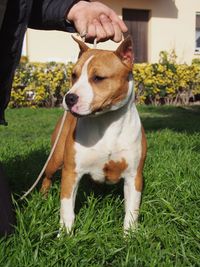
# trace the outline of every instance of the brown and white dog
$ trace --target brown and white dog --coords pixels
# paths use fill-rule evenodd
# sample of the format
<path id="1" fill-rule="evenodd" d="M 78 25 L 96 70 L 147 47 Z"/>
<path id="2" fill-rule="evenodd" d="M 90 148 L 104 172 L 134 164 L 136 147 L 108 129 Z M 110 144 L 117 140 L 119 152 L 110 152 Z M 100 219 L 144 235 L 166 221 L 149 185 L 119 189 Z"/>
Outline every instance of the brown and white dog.
<path id="1" fill-rule="evenodd" d="M 71 231 L 75 218 L 74 211 L 75 201 L 78 185 L 83 174 L 89 174 L 94 181 L 112 183 L 116 183 L 122 178 L 124 178 L 124 187 L 125 209 L 124 229 L 127 230 L 135 226 L 137 222 L 143 184 L 142 172 L 146 155 L 146 139 L 134 101 L 134 95 L 132 73 L 133 52 L 132 51 L 132 42 L 130 36 L 121 43 L 116 51 L 110 51 L 91 49 L 82 41 L 76 40 L 80 48 L 80 53 L 78 61 L 75 65 L 72 72 L 72 86 L 65 96 L 63 102 L 65 110 L 68 110 L 63 129 L 54 153 L 46 169 L 41 191 L 46 193 L 51 185 L 51 178 L 58 168 L 62 168 L 60 221 L 61 227 L 65 226 L 68 232 Z M 52 138 L 52 143 L 54 143 L 61 122 L 61 118 L 54 131 Z"/>

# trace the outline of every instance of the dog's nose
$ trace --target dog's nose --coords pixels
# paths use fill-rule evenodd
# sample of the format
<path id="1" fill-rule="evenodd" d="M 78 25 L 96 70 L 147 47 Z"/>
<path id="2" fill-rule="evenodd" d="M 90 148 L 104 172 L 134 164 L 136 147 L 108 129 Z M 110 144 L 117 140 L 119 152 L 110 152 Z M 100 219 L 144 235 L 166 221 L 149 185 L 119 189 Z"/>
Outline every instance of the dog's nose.
<path id="1" fill-rule="evenodd" d="M 65 99 L 65 101 L 67 105 L 69 108 L 76 104 L 78 101 L 78 97 L 79 99 L 78 95 L 77 95 L 73 93 L 68 93 L 70 94 L 66 94 Z"/>

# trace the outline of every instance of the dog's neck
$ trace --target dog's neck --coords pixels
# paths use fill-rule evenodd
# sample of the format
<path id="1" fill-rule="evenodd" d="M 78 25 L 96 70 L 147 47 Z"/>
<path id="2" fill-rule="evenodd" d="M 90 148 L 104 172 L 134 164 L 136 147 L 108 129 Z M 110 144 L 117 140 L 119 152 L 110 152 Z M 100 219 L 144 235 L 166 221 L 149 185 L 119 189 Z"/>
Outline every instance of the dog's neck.
<path id="1" fill-rule="evenodd" d="M 134 102 L 134 98 L 135 96 L 134 92 L 133 79 L 132 73 L 130 73 L 129 76 L 129 84 L 128 88 L 127 97 L 118 104 L 114 105 L 110 108 L 109 109 L 104 111 L 103 113 L 101 112 L 100 111 L 99 115 L 101 115 L 105 114 L 109 112 L 113 112 L 113 111 L 115 112 L 119 110 L 120 113 L 121 109 L 127 110 L 129 105 Z M 97 115 L 98 115 L 98 113 L 98 112 L 94 114 Z"/>
<path id="2" fill-rule="evenodd" d="M 76 140 L 79 144 L 80 143 L 85 146 L 91 146 L 98 142 L 105 134 L 110 129 L 114 135 L 118 135 L 124 129 L 129 125 L 130 128 L 134 123 L 136 116 L 137 118 L 137 113 L 134 101 L 135 97 L 133 87 L 133 80 L 129 80 L 129 90 L 127 99 L 124 105 L 115 110 L 105 112 L 96 116 L 92 116 L 82 117 L 78 118 L 77 125 L 77 132 L 78 134 Z"/>

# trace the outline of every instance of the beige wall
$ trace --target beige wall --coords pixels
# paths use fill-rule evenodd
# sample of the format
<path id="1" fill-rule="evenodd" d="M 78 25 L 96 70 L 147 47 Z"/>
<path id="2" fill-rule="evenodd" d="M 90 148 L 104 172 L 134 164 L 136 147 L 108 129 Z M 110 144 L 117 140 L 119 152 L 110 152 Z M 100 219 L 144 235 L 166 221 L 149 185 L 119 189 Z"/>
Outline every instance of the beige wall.
<path id="1" fill-rule="evenodd" d="M 196 12 L 200 12 L 200 0 L 125 0 L 121 1 L 103 0 L 103 2 L 112 7 L 120 17 L 122 14 L 122 8 L 143 9 L 150 10 L 150 16 L 148 34 L 148 58 L 149 62 L 157 62 L 159 57 L 159 52 L 163 50 L 169 51 L 174 48 L 178 56 L 178 60 L 181 64 L 185 62 L 190 63 L 192 58 L 200 56 L 194 54 L 195 46 L 195 16 Z M 78 54 L 78 48 L 68 33 L 52 31 L 42 31 L 28 30 L 26 51 L 30 61 L 49 61 L 53 60 L 65 62 L 70 61 L 75 61 Z M 110 41 L 97 46 L 100 48 L 111 49 L 115 49 L 117 45 Z"/>

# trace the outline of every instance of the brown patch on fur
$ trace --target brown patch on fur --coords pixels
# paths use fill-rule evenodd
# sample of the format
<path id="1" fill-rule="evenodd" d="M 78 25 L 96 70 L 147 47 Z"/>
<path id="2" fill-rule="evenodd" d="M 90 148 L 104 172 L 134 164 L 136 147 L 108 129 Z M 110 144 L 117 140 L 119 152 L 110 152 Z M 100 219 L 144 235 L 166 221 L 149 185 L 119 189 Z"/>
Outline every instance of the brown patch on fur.
<path id="1" fill-rule="evenodd" d="M 109 108 L 114 105 L 121 101 L 126 97 L 128 90 L 128 79 L 130 71 L 129 69 L 125 67 L 118 57 L 113 52 L 109 51 L 105 51 L 99 55 L 98 54 L 93 57 L 89 63 L 88 68 L 88 73 L 89 81 L 94 91 L 94 98 L 91 107 L 92 111 L 100 110 Z M 93 79 L 94 76 L 106 77 L 101 81 L 96 83 Z"/>
<path id="2" fill-rule="evenodd" d="M 121 101 L 126 97 L 128 90 L 128 79 L 130 71 L 130 68 L 126 67 L 115 53 L 111 51 L 92 49 L 90 49 L 83 53 L 78 61 L 73 68 L 73 73 L 77 76 L 73 84 L 77 82 L 81 74 L 83 66 L 88 59 L 92 57 L 88 65 L 88 79 L 94 91 L 94 98 L 91 104 L 91 108 L 92 112 L 104 109 L 109 108 L 114 105 Z M 95 76 L 103 77 L 106 78 L 99 82 L 94 80 Z"/>
<path id="3" fill-rule="evenodd" d="M 146 157 L 147 149 L 147 144 L 145 134 L 144 128 L 143 127 L 141 128 L 142 134 L 142 138 L 141 143 L 142 149 L 141 158 L 137 169 L 137 173 L 135 179 L 135 189 L 139 192 L 141 192 L 143 188 L 143 178 L 142 173 Z"/>
<path id="4" fill-rule="evenodd" d="M 45 173 L 45 177 L 42 183 L 41 189 L 40 190 L 43 194 L 47 194 L 52 182 L 52 180 L 51 180 L 54 173 L 63 165 L 63 161 L 64 147 L 66 136 L 70 128 L 70 123 L 68 123 L 68 113 L 64 123 L 63 128 L 61 132 L 60 137 L 57 144 L 53 154 L 46 168 Z M 53 146 L 54 143 L 59 130 L 62 119 L 62 116 L 58 121 L 53 132 L 51 139 L 51 145 Z"/>
<path id="5" fill-rule="evenodd" d="M 43 194 L 47 194 L 52 182 L 52 177 L 55 172 L 60 168 L 63 166 L 64 158 L 64 153 L 66 138 L 71 128 L 72 122 L 75 118 L 69 113 L 68 112 L 61 132 L 60 137 L 57 144 L 53 154 L 46 168 L 45 173 L 45 177 L 42 183 L 42 186 L 40 190 Z M 62 119 L 62 116 L 58 121 L 56 125 L 53 133 L 51 139 L 51 141 L 52 147 L 54 143 L 58 133 Z"/>
<path id="6" fill-rule="evenodd" d="M 44 196 L 47 196 L 48 194 L 48 192 L 51 186 L 52 182 L 51 178 L 45 176 L 44 180 L 43 178 L 42 185 L 40 191 Z"/>
<path id="7" fill-rule="evenodd" d="M 64 165 L 62 169 L 61 189 L 61 199 L 66 198 L 70 198 L 73 188 L 74 183 L 75 183 L 76 176 L 75 167 L 76 169 L 75 158 L 75 149 L 74 145 L 75 139 L 75 132 L 77 120 L 73 115 L 69 113 L 70 127 L 68 134 L 66 137 L 65 147 L 64 160 Z"/>
<path id="8" fill-rule="evenodd" d="M 73 38 L 76 43 L 77 41 L 77 45 L 78 44 L 80 49 L 79 56 L 79 57 L 85 52 L 89 49 L 91 49 L 85 44 L 86 43 L 81 40 L 77 38 L 75 38 L 72 34 L 72 38 Z"/>
<path id="9" fill-rule="evenodd" d="M 130 70 L 131 71 L 132 69 L 134 57 L 133 50 L 133 45 L 132 40 L 130 36 L 130 34 L 120 45 L 115 52 L 116 54 L 121 60 Z"/>
<path id="10" fill-rule="evenodd" d="M 114 183 L 118 182 L 120 180 L 122 172 L 129 166 L 123 157 L 121 161 L 115 161 L 111 160 L 107 163 L 105 164 L 103 169 L 106 180 L 107 180 Z"/>

